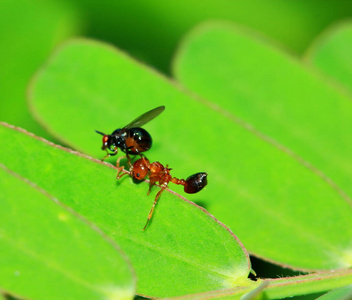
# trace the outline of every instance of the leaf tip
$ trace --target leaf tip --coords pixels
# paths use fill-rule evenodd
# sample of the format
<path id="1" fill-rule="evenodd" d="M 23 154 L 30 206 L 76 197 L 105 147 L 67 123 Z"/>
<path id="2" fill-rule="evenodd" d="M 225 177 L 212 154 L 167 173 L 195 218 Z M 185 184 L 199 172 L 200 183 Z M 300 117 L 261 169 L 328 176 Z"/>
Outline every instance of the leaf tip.
<path id="1" fill-rule="evenodd" d="M 134 292 L 134 288 L 131 286 L 122 287 L 114 286 L 105 286 L 101 288 L 103 293 L 104 293 L 105 297 L 104 299 L 109 300 L 128 300 L 133 299 L 135 293 Z"/>

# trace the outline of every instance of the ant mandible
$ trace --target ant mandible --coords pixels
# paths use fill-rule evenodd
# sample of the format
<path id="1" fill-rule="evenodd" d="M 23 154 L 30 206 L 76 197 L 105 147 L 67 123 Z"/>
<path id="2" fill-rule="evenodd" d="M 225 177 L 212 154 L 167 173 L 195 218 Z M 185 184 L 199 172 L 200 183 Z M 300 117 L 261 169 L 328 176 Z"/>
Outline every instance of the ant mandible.
<path id="1" fill-rule="evenodd" d="M 130 161 L 129 154 L 136 155 L 146 151 L 150 149 L 152 145 L 152 139 L 149 133 L 140 127 L 150 121 L 156 117 L 165 110 L 165 106 L 160 106 L 143 114 L 137 118 L 121 129 L 117 129 L 113 131 L 111 135 L 103 134 L 105 133 L 96 130 L 97 133 L 103 135 L 102 143 L 103 141 L 102 150 L 106 150 L 107 154 L 102 160 L 105 160 L 107 157 L 116 155 L 119 147 L 125 154 L 130 165 Z M 111 150 L 110 154 L 108 150 Z"/>
<path id="2" fill-rule="evenodd" d="M 119 167 L 119 162 L 123 157 L 119 158 L 117 162 L 118 169 L 117 178 L 118 179 L 127 174 L 134 178 L 138 180 L 143 180 L 149 175 L 150 184 L 149 189 L 147 195 L 149 195 L 152 187 L 158 182 L 160 186 L 160 190 L 157 194 L 154 201 L 153 205 L 148 215 L 147 221 L 143 229 L 143 232 L 147 227 L 149 222 L 152 217 L 155 207 L 161 194 L 168 186 L 169 182 L 180 185 L 184 185 L 184 192 L 191 194 L 196 193 L 202 190 L 207 184 L 207 173 L 203 172 L 197 173 L 190 176 L 185 180 L 176 178 L 171 176 L 170 172 L 171 168 L 168 168 L 168 164 L 164 167 L 160 162 L 156 162 L 150 163 L 148 159 L 143 155 L 140 159 L 136 160 L 127 173 L 120 174 L 125 167 Z"/>

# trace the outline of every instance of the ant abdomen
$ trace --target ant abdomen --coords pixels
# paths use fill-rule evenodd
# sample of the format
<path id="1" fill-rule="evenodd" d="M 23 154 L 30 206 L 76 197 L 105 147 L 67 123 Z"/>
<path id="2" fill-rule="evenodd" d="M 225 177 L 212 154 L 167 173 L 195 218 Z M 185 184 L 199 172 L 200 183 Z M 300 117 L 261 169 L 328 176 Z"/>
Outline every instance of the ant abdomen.
<path id="1" fill-rule="evenodd" d="M 191 194 L 196 193 L 202 190 L 207 184 L 207 173 L 203 172 L 199 172 L 201 173 L 197 173 L 190 176 L 185 180 L 184 189 L 185 192 Z"/>

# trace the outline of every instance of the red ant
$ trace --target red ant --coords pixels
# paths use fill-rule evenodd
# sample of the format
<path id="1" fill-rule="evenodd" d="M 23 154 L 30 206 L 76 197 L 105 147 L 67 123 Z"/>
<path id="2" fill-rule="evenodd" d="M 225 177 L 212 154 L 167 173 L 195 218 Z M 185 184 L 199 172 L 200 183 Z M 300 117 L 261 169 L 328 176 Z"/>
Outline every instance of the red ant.
<path id="1" fill-rule="evenodd" d="M 130 168 L 129 172 L 119 175 L 124 168 L 123 166 L 118 168 L 117 179 L 119 179 L 123 176 L 127 174 L 139 180 L 143 180 L 149 175 L 150 184 L 149 189 L 147 195 L 149 195 L 152 187 L 158 182 L 161 188 L 161 189 L 157 194 L 154 201 L 153 205 L 149 213 L 147 221 L 143 229 L 144 232 L 153 214 L 154 209 L 161 194 L 168 186 L 169 182 L 173 182 L 174 184 L 183 185 L 185 193 L 196 193 L 203 189 L 207 184 L 207 173 L 203 172 L 197 173 L 190 176 L 185 180 L 176 178 L 171 176 L 170 172 L 171 168 L 168 168 L 168 165 L 165 167 L 159 162 L 150 163 L 148 159 L 143 155 L 142 158 L 138 159 L 134 163 Z M 119 166 L 119 162 L 122 158 L 122 157 L 117 160 L 117 166 Z"/>

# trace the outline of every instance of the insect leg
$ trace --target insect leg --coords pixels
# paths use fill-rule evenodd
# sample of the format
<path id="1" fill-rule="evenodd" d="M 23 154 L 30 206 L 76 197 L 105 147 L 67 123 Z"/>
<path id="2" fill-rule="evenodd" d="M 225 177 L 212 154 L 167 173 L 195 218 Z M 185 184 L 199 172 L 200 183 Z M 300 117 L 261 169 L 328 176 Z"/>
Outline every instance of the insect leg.
<path id="1" fill-rule="evenodd" d="M 117 154 L 118 150 L 117 146 L 116 148 L 115 146 L 114 149 L 110 149 L 108 150 L 113 151 L 113 153 L 109 153 L 107 148 L 106 151 L 107 155 L 102 158 L 101 161 L 103 161 L 107 158 L 111 156 L 113 156 Z"/>
<path id="2" fill-rule="evenodd" d="M 121 159 L 125 158 L 125 156 L 121 156 L 123 157 L 119 157 L 116 162 L 116 166 L 118 171 L 117 174 L 116 179 L 118 180 L 123 176 L 128 174 L 130 173 L 122 173 L 120 176 L 120 173 L 124 170 L 124 166 L 120 166 L 120 163 Z"/>
<path id="3" fill-rule="evenodd" d="M 159 198 L 160 198 L 161 193 L 164 191 L 164 188 L 161 188 L 161 189 L 157 194 L 154 201 L 153 205 L 148 215 L 148 218 L 146 223 L 143 229 L 143 231 L 145 230 L 148 225 L 149 222 L 152 217 L 154 210 Z"/>
<path id="4" fill-rule="evenodd" d="M 125 151 L 126 151 L 126 155 L 127 161 L 131 169 L 132 166 L 131 159 L 131 158 L 128 152 L 128 149 L 129 151 L 132 147 L 133 149 L 133 146 L 129 146 L 131 147 L 127 147 Z"/>
<path id="5" fill-rule="evenodd" d="M 158 180 L 159 179 L 155 178 L 156 177 L 152 175 L 154 174 L 150 175 L 149 176 L 149 189 L 147 193 L 147 195 L 149 195 L 151 191 L 152 188 Z"/>

